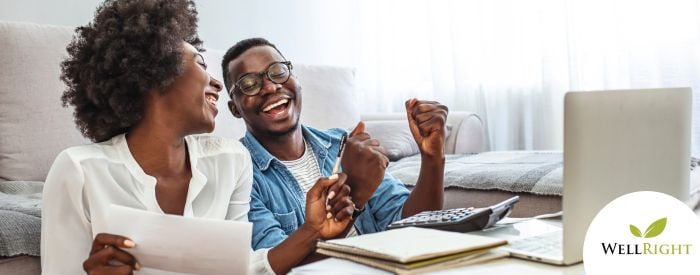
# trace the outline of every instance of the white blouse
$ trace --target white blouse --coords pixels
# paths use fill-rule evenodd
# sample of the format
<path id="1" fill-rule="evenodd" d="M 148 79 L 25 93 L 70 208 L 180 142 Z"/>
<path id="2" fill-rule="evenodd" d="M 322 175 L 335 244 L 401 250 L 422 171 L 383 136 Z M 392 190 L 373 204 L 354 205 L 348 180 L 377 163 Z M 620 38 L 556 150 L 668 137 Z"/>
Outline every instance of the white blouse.
<path id="1" fill-rule="evenodd" d="M 105 228 L 105 214 L 111 203 L 118 205 L 164 214 L 157 202 L 155 192 L 156 178 L 146 174 L 133 157 L 123 134 L 101 143 L 72 147 L 61 152 L 53 163 L 46 180 L 43 193 L 41 251 L 42 274 L 84 274 L 82 263 L 88 258 L 93 238 Z M 252 183 L 252 167 L 250 156 L 246 148 L 236 140 L 201 135 L 185 137 L 192 173 L 186 200 L 183 216 L 228 220 L 247 221 Z M 267 260 L 267 249 L 251 252 L 250 274 L 274 274 Z"/>

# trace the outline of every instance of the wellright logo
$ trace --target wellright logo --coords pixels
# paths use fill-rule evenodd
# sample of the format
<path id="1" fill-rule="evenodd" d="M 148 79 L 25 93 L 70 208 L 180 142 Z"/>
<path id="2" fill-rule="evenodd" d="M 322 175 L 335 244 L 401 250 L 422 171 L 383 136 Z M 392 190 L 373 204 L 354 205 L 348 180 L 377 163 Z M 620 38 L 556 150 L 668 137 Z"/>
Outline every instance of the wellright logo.
<path id="1" fill-rule="evenodd" d="M 613 274 L 633 274 L 637 275 L 648 274 L 700 274 L 699 262 L 700 254 L 697 250 L 700 245 L 700 219 L 686 204 L 666 194 L 655 192 L 643 191 L 624 195 L 614 200 L 600 210 L 588 227 L 583 248 L 583 262 L 586 275 Z"/>
<path id="2" fill-rule="evenodd" d="M 629 225 L 630 227 L 630 231 L 634 236 L 642 238 L 653 238 L 661 234 L 664 230 L 666 226 L 667 220 L 668 219 L 665 217 L 658 220 L 653 223 L 646 229 L 644 234 L 642 235 L 641 231 L 635 226 L 631 224 Z"/>
<path id="3" fill-rule="evenodd" d="M 663 243 L 657 243 L 645 242 L 641 244 L 606 243 L 600 242 L 605 255 L 689 255 L 691 250 L 692 244 L 684 243 L 675 244 Z M 629 224 L 629 230 L 632 235 L 638 238 L 654 238 L 660 235 L 665 230 L 668 218 L 666 217 L 657 220 L 647 227 L 643 234 L 635 225 Z"/>

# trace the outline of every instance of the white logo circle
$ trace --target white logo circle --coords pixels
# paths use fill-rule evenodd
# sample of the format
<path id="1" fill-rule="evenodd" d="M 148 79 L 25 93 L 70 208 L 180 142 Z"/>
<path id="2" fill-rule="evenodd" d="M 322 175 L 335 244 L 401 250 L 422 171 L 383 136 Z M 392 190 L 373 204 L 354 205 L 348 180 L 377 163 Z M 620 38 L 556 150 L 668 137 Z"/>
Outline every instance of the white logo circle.
<path id="1" fill-rule="evenodd" d="M 644 191 L 624 195 L 607 204 L 596 216 L 589 227 L 585 238 L 583 250 L 585 272 L 590 275 L 605 274 L 700 274 L 700 219 L 682 202 L 666 194 L 656 192 Z"/>

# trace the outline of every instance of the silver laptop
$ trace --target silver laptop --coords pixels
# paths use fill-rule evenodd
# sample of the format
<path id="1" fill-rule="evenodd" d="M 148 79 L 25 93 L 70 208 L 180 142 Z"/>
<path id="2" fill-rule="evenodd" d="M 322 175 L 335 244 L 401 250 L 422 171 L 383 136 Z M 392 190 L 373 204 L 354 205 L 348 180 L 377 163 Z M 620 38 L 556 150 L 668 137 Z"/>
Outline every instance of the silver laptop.
<path id="1" fill-rule="evenodd" d="M 505 248 L 515 257 L 561 265 L 568 265 L 581 262 L 583 257 L 583 241 L 589 225 L 595 216 L 607 203 L 624 194 L 642 190 L 663 192 L 686 202 L 689 195 L 690 140 L 692 92 L 690 88 L 671 88 L 667 89 L 621 90 L 582 92 L 568 92 L 565 97 L 564 139 L 563 216 L 560 230 L 554 230 L 538 225 L 546 233 L 514 240 Z"/>

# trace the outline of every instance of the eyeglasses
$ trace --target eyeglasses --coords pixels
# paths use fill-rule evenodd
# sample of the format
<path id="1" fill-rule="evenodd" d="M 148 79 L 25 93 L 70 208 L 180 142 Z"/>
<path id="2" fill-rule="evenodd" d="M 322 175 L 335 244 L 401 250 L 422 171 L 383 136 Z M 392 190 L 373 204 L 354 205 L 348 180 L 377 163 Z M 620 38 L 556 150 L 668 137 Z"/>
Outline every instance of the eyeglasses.
<path id="1" fill-rule="evenodd" d="M 236 89 L 249 96 L 257 95 L 261 90 L 263 83 L 263 77 L 267 77 L 272 83 L 279 84 L 284 84 L 289 80 L 293 66 L 290 61 L 284 61 L 280 62 L 274 62 L 267 67 L 265 71 L 258 73 L 249 73 L 243 76 L 236 81 L 234 86 L 229 91 L 229 96 L 233 99 L 233 91 Z"/>

